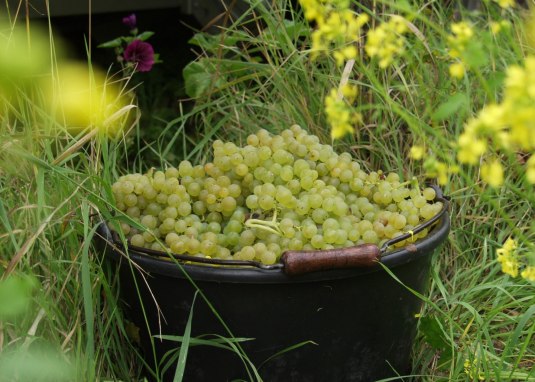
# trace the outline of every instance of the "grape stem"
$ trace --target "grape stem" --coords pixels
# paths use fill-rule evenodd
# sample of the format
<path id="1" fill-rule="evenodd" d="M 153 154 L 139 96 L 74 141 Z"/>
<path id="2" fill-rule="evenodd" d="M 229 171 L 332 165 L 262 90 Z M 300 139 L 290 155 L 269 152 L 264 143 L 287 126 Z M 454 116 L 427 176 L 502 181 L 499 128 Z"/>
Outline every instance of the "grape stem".
<path id="1" fill-rule="evenodd" d="M 410 180 L 400 183 L 397 188 L 399 189 L 400 188 L 405 186 L 410 185 L 414 188 L 420 190 L 420 188 L 418 182 L 417 177 L 412 177 Z"/>
<path id="2" fill-rule="evenodd" d="M 267 221 L 258 219 L 249 219 L 245 222 L 245 226 L 252 228 L 256 228 L 264 230 L 278 235 L 283 236 L 282 232 L 277 221 L 277 210 L 275 209 L 272 219 Z"/>

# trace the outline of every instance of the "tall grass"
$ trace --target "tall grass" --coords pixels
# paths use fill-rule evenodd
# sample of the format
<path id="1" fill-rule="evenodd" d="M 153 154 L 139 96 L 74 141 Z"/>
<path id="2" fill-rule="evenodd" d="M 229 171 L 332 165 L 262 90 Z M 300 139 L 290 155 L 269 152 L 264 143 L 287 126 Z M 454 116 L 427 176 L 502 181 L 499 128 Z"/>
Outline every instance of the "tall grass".
<path id="1" fill-rule="evenodd" d="M 12 292 L 17 299 L 28 299 L 31 303 L 0 316 L 0 380 L 93 380 L 114 379 L 133 380 L 141 368 L 133 356 L 126 327 L 117 304 L 115 278 L 104 272 L 100 254 L 93 249 L 92 242 L 95 226 L 95 211 L 108 209 L 107 198 L 102 197 L 102 191 L 116 176 L 116 158 L 121 151 L 120 145 L 100 143 L 98 139 L 87 139 L 84 134 L 72 135 L 60 127 L 44 106 L 44 89 L 31 85 L 46 77 L 54 78 L 58 58 L 53 45 L 43 45 L 41 31 L 29 24 L 25 34 L 15 26 L 16 22 L 1 24 L 2 56 L 12 51 L 8 47 L 10 43 L 31 42 L 19 47 L 19 52 L 33 57 L 37 62 L 37 69 L 24 72 L 19 66 L 20 77 L 3 78 L 0 84 L 0 268 L 2 295 L 9 297 Z M 9 280 L 22 280 L 17 288 L 9 288 Z M 13 56 L 8 58 L 16 62 L 25 58 Z M 8 300 L 1 303 L 8 305 L 14 301 Z M 14 40 L 22 35 L 28 39 Z M 54 36 L 50 30 L 50 42 Z"/>
<path id="2" fill-rule="evenodd" d="M 101 254 L 92 246 L 97 212 L 110 219 L 113 208 L 110 186 L 120 173 L 144 171 L 156 163 L 143 161 L 148 152 L 163 167 L 182 153 L 183 158 L 199 163 L 209 159 L 209 143 L 218 137 L 239 142 L 262 126 L 275 133 L 296 123 L 320 137 L 323 142 L 331 142 L 322 104 L 329 89 L 339 85 L 341 71 L 330 58 L 310 59 L 311 30 L 293 1 L 273 2 L 268 9 L 262 1 L 252 1 L 250 11 L 223 27 L 218 35 L 197 35 L 192 43 L 201 58 L 188 69 L 190 92 L 197 97 L 195 107 L 171 119 L 155 142 L 141 142 L 135 132 L 128 139 L 117 142 L 95 139 L 79 144 L 84 135 L 73 136 L 60 129 L 41 107 L 39 92 L 29 93 L 25 87 L 8 97 L 1 93 L 0 136 L 0 286 L 20 275 L 31 276 L 23 293 L 31 302 L 18 312 L 3 316 L 0 309 L 0 378 L 26 380 L 141 380 L 143 362 L 136 346 L 131 325 L 123 318 L 118 301 L 116 275 L 105 267 Z M 410 15 L 415 28 L 406 55 L 388 70 L 379 69 L 373 61 L 363 59 L 356 62 L 350 81 L 361 86 L 358 107 L 364 121 L 353 136 L 334 143 L 339 151 L 349 151 L 369 170 L 397 171 L 406 179 L 425 176 L 421 163 L 406 159 L 413 143 L 424 141 L 440 158 L 451 154 L 443 149 L 461 133 L 465 120 L 488 102 L 499 98 L 505 66 L 520 62 L 525 51 L 521 38 L 524 32 L 518 11 L 501 15 L 491 4 L 477 12 L 470 12 L 455 2 L 416 2 L 410 10 L 397 2 L 363 2 L 354 4 L 360 11 L 369 13 L 377 24 L 389 13 L 404 12 Z M 516 169 L 508 174 L 509 187 L 496 190 L 483 186 L 476 170 L 464 169 L 443 189 L 452 199 L 452 231 L 448 242 L 433 262 L 430 290 L 420 316 L 420 333 L 413 352 L 414 380 L 436 381 L 501 380 L 535 380 L 535 293 L 531 283 L 502 274 L 494 253 L 515 226 L 528 227 L 534 216 L 533 188 L 528 189 Z M 447 63 L 437 52 L 445 53 L 445 23 L 454 18 L 471 18 L 481 25 L 502 16 L 512 20 L 512 30 L 488 42 L 489 61 L 471 76 L 454 83 L 447 74 Z M 186 344 L 196 342 L 186 334 L 174 339 Z M 451 94 L 461 94 L 453 107 Z M 178 354 L 187 355 L 185 345 Z M 233 341 L 224 343 L 233 349 Z"/>

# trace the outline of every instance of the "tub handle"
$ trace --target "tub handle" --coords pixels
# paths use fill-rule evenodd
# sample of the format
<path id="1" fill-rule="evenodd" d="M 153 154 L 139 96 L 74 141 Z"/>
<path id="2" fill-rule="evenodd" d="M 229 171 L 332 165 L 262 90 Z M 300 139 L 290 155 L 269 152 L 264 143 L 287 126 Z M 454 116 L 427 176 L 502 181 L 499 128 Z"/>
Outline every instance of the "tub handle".
<path id="1" fill-rule="evenodd" d="M 373 266 L 380 260 L 381 252 L 378 246 L 373 244 L 361 244 L 361 245 L 345 248 L 338 248 L 327 250 L 289 251 L 285 251 L 281 257 L 284 272 L 288 275 L 292 276 L 317 271 L 333 269 L 369 267 Z"/>

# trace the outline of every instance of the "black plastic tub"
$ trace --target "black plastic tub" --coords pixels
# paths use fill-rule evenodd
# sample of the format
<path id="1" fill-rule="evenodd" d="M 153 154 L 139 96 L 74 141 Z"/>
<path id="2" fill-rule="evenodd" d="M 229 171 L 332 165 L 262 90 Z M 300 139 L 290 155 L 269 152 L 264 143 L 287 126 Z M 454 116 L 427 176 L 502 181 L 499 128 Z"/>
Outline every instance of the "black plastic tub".
<path id="1" fill-rule="evenodd" d="M 385 253 L 380 261 L 396 275 L 398 282 L 380 265 L 369 268 L 323 270 L 289 277 L 282 269 L 237 268 L 186 264 L 182 268 L 171 261 L 152 257 L 139 251 L 128 251 L 130 262 L 117 247 L 107 244 L 112 241 L 110 232 L 103 223 L 99 228 L 103 251 L 120 273 L 121 296 L 129 319 L 139 328 L 140 339 L 147 363 L 154 366 L 155 359 L 161 360 L 168 351 L 179 348 L 181 343 L 154 338 L 159 334 L 183 336 L 196 289 L 184 275 L 185 270 L 213 305 L 236 338 L 254 338 L 241 344 L 246 354 L 259 370 L 262 379 L 267 382 L 284 381 L 359 381 L 368 382 L 411 372 L 410 355 L 422 301 L 400 283 L 420 293 L 426 293 L 431 257 L 448 235 L 450 224 L 448 215 L 444 214 L 426 238 L 409 247 Z M 242 362 L 234 352 L 209 346 L 191 346 L 188 353 L 184 381 L 216 381 L 251 380 Z M 193 308 L 192 337 L 216 334 L 227 338 L 229 334 L 202 298 L 197 298 Z M 304 341 L 312 341 L 307 344 L 263 362 L 274 355 Z M 163 375 L 163 380 L 172 380 L 175 371 L 173 366 Z"/>

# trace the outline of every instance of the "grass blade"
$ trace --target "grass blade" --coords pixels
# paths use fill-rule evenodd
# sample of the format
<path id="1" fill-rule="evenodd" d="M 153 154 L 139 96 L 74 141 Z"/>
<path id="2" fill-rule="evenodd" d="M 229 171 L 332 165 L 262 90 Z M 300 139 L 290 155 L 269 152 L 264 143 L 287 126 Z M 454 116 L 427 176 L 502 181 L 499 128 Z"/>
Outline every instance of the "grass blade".
<path id="1" fill-rule="evenodd" d="M 180 348 L 179 357 L 175 374 L 173 381 L 176 382 L 181 382 L 183 378 L 185 369 L 188 350 L 190 342 L 191 332 L 191 327 L 195 302 L 197 296 L 197 292 L 196 292 L 193 299 L 190 312 L 188 319 L 182 339 L 182 344 Z"/>

